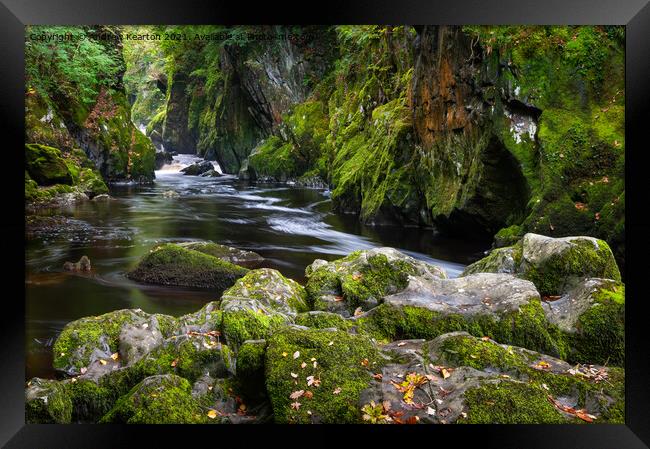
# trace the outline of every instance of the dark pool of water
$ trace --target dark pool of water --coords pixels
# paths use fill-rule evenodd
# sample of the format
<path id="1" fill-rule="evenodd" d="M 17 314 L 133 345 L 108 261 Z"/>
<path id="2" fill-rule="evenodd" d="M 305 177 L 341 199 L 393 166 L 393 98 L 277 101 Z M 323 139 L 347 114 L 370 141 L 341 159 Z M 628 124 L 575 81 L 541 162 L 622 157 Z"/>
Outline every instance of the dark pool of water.
<path id="1" fill-rule="evenodd" d="M 451 277 L 457 276 L 465 265 L 481 257 L 486 245 L 467 241 L 435 238 L 430 230 L 389 226 L 369 227 L 361 225 L 356 217 L 333 214 L 327 191 L 280 185 L 248 185 L 231 176 L 203 178 L 167 170 L 157 172 L 155 185 L 145 187 L 115 186 L 110 190 L 114 200 L 107 202 L 89 202 L 61 209 L 42 211 L 41 215 L 64 216 L 75 221 L 73 231 L 64 229 L 39 235 L 26 242 L 26 323 L 27 355 L 26 377 L 53 377 L 51 347 L 53 341 L 66 323 L 85 316 L 96 315 L 123 308 L 139 308 L 150 313 L 162 313 L 177 316 L 198 310 L 206 302 L 217 299 L 218 292 L 142 285 L 126 279 L 124 275 L 153 245 L 166 241 L 207 240 L 258 252 L 267 259 L 264 266 L 271 267 L 300 282 L 304 282 L 304 268 L 317 258 L 332 260 L 356 250 L 390 245 L 418 259 L 443 266 Z M 92 262 L 93 272 L 89 275 L 65 273 L 62 269 L 64 262 L 77 260 L 86 254 Z M 173 190 L 181 195 L 177 198 L 165 198 L 163 192 Z"/>

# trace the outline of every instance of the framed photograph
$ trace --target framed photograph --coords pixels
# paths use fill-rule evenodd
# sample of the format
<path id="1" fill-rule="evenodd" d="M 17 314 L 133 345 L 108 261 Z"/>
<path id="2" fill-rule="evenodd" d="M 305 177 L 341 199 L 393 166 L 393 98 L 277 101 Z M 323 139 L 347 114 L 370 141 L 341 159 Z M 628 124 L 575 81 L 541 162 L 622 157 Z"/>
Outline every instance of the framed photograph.
<path id="1" fill-rule="evenodd" d="M 4 406 L 0 408 L 2 441 L 9 447 L 117 447 L 133 445 L 135 436 L 158 440 L 219 439 L 301 442 L 355 436 L 363 442 L 410 444 L 414 437 L 452 445 L 471 437 L 487 447 L 644 448 L 650 441 L 648 358 L 642 280 L 648 243 L 645 162 L 650 7 L 644 2 L 461 2 L 323 5 L 318 14 L 280 5 L 96 2 L 49 3 L 6 1 L 2 7 L 2 118 L 5 125 L 7 211 L 3 225 L 10 252 L 5 261 L 7 283 L 17 289 L 6 295 L 2 343 Z"/>

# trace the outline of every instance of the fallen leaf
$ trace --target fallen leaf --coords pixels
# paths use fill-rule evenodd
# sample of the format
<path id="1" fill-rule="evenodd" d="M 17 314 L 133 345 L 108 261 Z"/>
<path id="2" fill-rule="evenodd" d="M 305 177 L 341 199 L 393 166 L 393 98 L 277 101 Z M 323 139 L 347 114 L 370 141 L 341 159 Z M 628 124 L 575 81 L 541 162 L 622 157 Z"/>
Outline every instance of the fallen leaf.
<path id="1" fill-rule="evenodd" d="M 328 346 L 332 346 L 334 343 L 335 342 L 331 341 L 328 343 Z"/>
<path id="2" fill-rule="evenodd" d="M 598 211 L 595 215 L 595 219 L 596 221 L 600 220 L 601 216 L 601 215 Z"/>
<path id="3" fill-rule="evenodd" d="M 307 384 L 308 386 L 312 386 L 319 387 L 321 382 L 320 379 L 318 379 L 313 376 L 309 376 L 305 379 L 307 380 Z"/>
<path id="4" fill-rule="evenodd" d="M 118 353 L 114 353 L 111 355 L 111 359 L 115 361 L 118 360 L 119 356 L 119 354 Z"/>
<path id="5" fill-rule="evenodd" d="M 405 342 L 401 342 L 396 345 L 399 347 L 406 345 L 406 344 Z"/>
<path id="6" fill-rule="evenodd" d="M 441 371 L 441 372 L 443 379 L 450 377 L 449 369 L 448 371 L 446 368 L 442 368 Z"/>
<path id="7" fill-rule="evenodd" d="M 551 366 L 549 363 L 543 360 L 539 361 L 539 362 L 532 366 L 532 368 L 539 370 L 549 370 Z"/>
<path id="8" fill-rule="evenodd" d="M 211 410 L 208 411 L 207 416 L 211 419 L 215 419 L 217 416 L 218 415 L 216 410 L 211 409 Z"/>
<path id="9" fill-rule="evenodd" d="M 313 357 L 309 360 L 312 362 L 316 361 L 316 358 Z"/>
<path id="10" fill-rule="evenodd" d="M 294 352 L 293 357 L 293 359 L 297 359 L 300 355 L 300 353 L 301 352 L 298 351 Z"/>
<path id="11" fill-rule="evenodd" d="M 301 363 L 301 368 L 303 369 L 305 368 L 307 364 L 304 362 Z"/>
<path id="12" fill-rule="evenodd" d="M 436 411 L 432 407 L 428 406 L 426 410 L 426 412 L 427 414 L 432 416 L 435 415 Z"/>
<path id="13" fill-rule="evenodd" d="M 490 337 L 488 336 L 485 336 L 481 337 L 481 340 L 484 341 L 489 341 L 490 339 Z"/>
<path id="14" fill-rule="evenodd" d="M 304 394 L 304 390 L 297 390 L 299 391 L 295 391 L 290 394 L 290 399 L 296 400 Z"/>
<path id="15" fill-rule="evenodd" d="M 298 374 L 291 372 L 290 374 L 293 379 L 298 378 Z"/>
<path id="16" fill-rule="evenodd" d="M 295 410 L 299 410 L 299 409 L 301 405 L 301 403 L 300 403 L 296 401 L 296 402 L 291 403 L 291 408 Z"/>
<path id="17" fill-rule="evenodd" d="M 369 366 L 369 360 L 366 358 L 362 360 L 361 363 L 362 366 L 367 367 Z"/>
<path id="18" fill-rule="evenodd" d="M 587 210 L 587 205 L 581 202 L 576 202 L 575 204 L 575 208 L 578 210 Z"/>
<path id="19" fill-rule="evenodd" d="M 287 352 L 283 352 L 282 355 L 284 357 L 285 357 L 289 354 Z"/>
<path id="20" fill-rule="evenodd" d="M 145 329 L 149 328 L 148 327 L 148 324 L 146 323 L 145 323 L 141 326 Z"/>
<path id="21" fill-rule="evenodd" d="M 333 394 L 337 395 L 341 392 L 341 388 L 339 387 L 337 387 L 337 388 L 333 390 Z"/>
<path id="22" fill-rule="evenodd" d="M 304 396 L 309 399 L 313 398 L 313 392 L 308 390 L 308 391 L 305 392 Z"/>
<path id="23" fill-rule="evenodd" d="M 357 307 L 354 312 L 354 317 L 359 316 L 363 314 L 363 309 L 362 311 L 361 307 Z"/>
<path id="24" fill-rule="evenodd" d="M 316 368 L 317 367 L 317 363 L 315 360 L 313 363 L 313 368 Z"/>
<path id="25" fill-rule="evenodd" d="M 341 296 L 335 296 L 334 299 L 335 302 L 338 302 L 343 301 L 343 297 Z"/>
<path id="26" fill-rule="evenodd" d="M 383 376 L 381 373 L 376 373 L 378 374 L 374 374 L 373 377 L 378 380 L 382 380 Z"/>
<path id="27" fill-rule="evenodd" d="M 81 367 L 80 369 L 80 373 L 83 374 L 85 374 L 87 372 L 87 368 L 85 367 Z"/>
<path id="28" fill-rule="evenodd" d="M 178 360 L 179 359 L 175 359 L 171 362 L 170 366 L 175 367 L 177 366 Z"/>
<path id="29" fill-rule="evenodd" d="M 102 365 L 106 365 L 107 363 L 105 360 L 101 359 L 99 359 L 100 364 Z"/>

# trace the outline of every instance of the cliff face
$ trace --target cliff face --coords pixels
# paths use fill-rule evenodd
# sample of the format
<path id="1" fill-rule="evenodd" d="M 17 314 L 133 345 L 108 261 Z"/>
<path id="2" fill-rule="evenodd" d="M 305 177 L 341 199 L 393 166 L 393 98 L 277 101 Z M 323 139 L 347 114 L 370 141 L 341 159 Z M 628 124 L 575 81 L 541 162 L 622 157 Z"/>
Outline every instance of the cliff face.
<path id="1" fill-rule="evenodd" d="M 187 118 L 166 120 L 168 136 L 178 131 L 194 137 L 197 152 L 220 162 L 224 170 L 251 179 L 297 180 L 309 184 L 319 177 L 331 186 L 333 203 L 339 211 L 356 213 L 366 224 L 397 223 L 429 226 L 440 232 L 494 239 L 497 245 L 507 244 L 529 231 L 555 236 L 590 234 L 608 240 L 622 261 L 624 234 L 624 36 L 618 27 L 480 27 L 426 26 L 421 27 L 339 26 L 334 29 L 310 28 L 313 37 L 297 42 L 290 40 L 286 28 L 273 28 L 281 38 L 274 41 L 219 46 L 210 73 L 196 73 L 196 64 L 185 69 L 190 75 L 189 101 L 176 98 L 172 82 L 168 112 L 187 108 Z"/>
<path id="2" fill-rule="evenodd" d="M 130 108 L 122 80 L 125 68 L 121 44 L 116 27 L 87 27 L 73 29 L 75 33 L 84 34 L 85 39 L 78 49 L 68 48 L 62 44 L 57 48 L 61 53 L 51 53 L 46 47 L 34 42 L 27 48 L 26 113 L 26 142 L 46 145 L 57 148 L 67 154 L 78 148 L 83 150 L 107 181 L 123 181 L 150 182 L 154 176 L 153 167 L 154 149 L 150 141 L 132 124 Z M 69 54 L 64 55 L 68 51 L 87 52 L 76 60 Z M 61 26 L 44 29 L 49 32 L 60 33 L 66 32 Z"/>
<path id="3" fill-rule="evenodd" d="M 324 28 L 306 27 L 297 38 L 285 27 L 265 27 L 262 31 L 274 37 L 260 44 L 255 42 L 221 45 L 212 43 L 202 46 L 199 58 L 189 59 L 177 68 L 168 89 L 169 94 L 166 117 L 163 128 L 163 142 L 167 150 L 200 154 L 208 159 L 217 160 L 225 172 L 237 173 L 245 159 L 262 140 L 277 131 L 283 115 L 293 106 L 305 101 L 316 83 L 326 72 L 331 61 L 328 55 L 334 47 L 332 32 Z M 209 65 L 209 71 L 199 69 Z"/>

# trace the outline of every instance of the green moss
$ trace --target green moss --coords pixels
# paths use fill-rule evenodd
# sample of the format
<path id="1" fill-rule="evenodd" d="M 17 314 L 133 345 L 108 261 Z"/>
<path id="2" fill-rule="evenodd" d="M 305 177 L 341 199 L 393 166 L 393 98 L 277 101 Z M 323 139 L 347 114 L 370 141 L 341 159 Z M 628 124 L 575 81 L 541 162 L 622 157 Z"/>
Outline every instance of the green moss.
<path id="1" fill-rule="evenodd" d="M 118 396 L 119 392 L 114 391 L 101 385 L 90 379 L 75 379 L 75 382 L 70 381 L 65 384 L 65 390 L 72 403 L 72 422 L 96 422 L 105 414 L 110 410 Z"/>
<path id="2" fill-rule="evenodd" d="M 351 322 L 345 319 L 339 314 L 321 311 L 316 311 L 312 312 L 302 313 L 296 316 L 295 321 L 296 324 L 316 329 L 336 328 L 340 330 L 346 330 L 354 326 Z"/>
<path id="3" fill-rule="evenodd" d="M 577 332 L 571 335 L 574 351 L 573 358 L 587 363 L 597 363 L 606 365 L 623 366 L 625 359 L 625 287 L 619 284 L 610 289 L 606 288 L 600 289 L 595 295 L 594 304 L 584 313 L 579 318 L 576 326 Z"/>
<path id="4" fill-rule="evenodd" d="M 496 247 L 510 246 L 513 245 L 519 241 L 523 235 L 521 226 L 517 225 L 514 225 L 501 229 L 494 237 Z"/>
<path id="5" fill-rule="evenodd" d="M 370 369 L 375 370 L 380 366 L 379 354 L 373 344 L 364 336 L 352 335 L 342 331 L 308 330 L 286 328 L 270 336 L 265 360 L 266 370 L 266 384 L 273 410 L 275 423 L 350 423 L 361 422 L 361 414 L 358 402 L 361 391 L 367 387 L 372 380 Z M 289 396 L 294 392 L 301 389 L 312 393 L 313 397 L 302 396 L 295 401 L 302 404 L 297 410 L 290 405 L 294 402 Z M 307 386 L 307 376 L 312 376 L 321 382 L 319 386 Z M 340 388 L 340 394 L 332 393 L 336 388 Z M 302 362 L 306 363 L 306 368 L 301 368 Z M 292 377 L 291 373 L 298 374 L 297 378 Z M 317 363 L 314 369 L 313 360 Z M 367 363 L 368 369 L 362 364 Z M 300 353 L 294 358 L 296 352 Z"/>
<path id="6" fill-rule="evenodd" d="M 70 171 L 66 162 L 62 156 L 61 151 L 55 148 L 44 145 L 36 144 L 25 144 L 25 163 L 26 170 L 32 178 L 40 185 L 66 184 L 71 185 L 73 182 L 73 176 Z"/>
<path id="7" fill-rule="evenodd" d="M 254 310 L 231 310 L 223 313 L 222 333 L 226 338 L 229 344 L 237 349 L 245 340 L 254 340 L 266 338 L 275 331 L 286 324 L 286 317 L 279 315 L 268 315 L 262 312 Z"/>
<path id="8" fill-rule="evenodd" d="M 487 383 L 478 387 L 469 389 L 465 394 L 467 413 L 466 418 L 460 418 L 457 423 L 478 424 L 556 424 L 566 423 L 570 421 L 562 415 L 547 399 L 547 394 L 543 389 L 523 383 L 501 381 L 497 383 Z"/>
<path id="9" fill-rule="evenodd" d="M 51 380 L 34 378 L 29 383 L 29 388 L 26 395 L 25 412 L 25 421 L 28 423 L 52 423 L 63 424 L 71 422 L 72 412 L 72 403 L 69 397 L 66 393 L 65 388 L 61 383 Z"/>
<path id="10" fill-rule="evenodd" d="M 229 287 L 239 278 L 245 275 L 248 270 L 217 258 L 173 244 L 169 243 L 154 247 L 127 276 L 132 279 L 137 281 L 156 284 L 186 286 L 219 289 L 223 290 Z"/>
<path id="11" fill-rule="evenodd" d="M 236 361 L 236 375 L 240 382 L 240 389 L 247 398 L 254 401 L 264 397 L 266 391 L 264 383 L 266 344 L 265 340 L 258 340 L 254 341 L 245 341 L 239 348 Z"/>
<path id="12" fill-rule="evenodd" d="M 91 197 L 101 194 L 105 194 L 109 193 L 108 188 L 103 180 L 97 171 L 89 168 L 85 168 L 80 171 L 78 181 L 80 189 L 85 193 Z"/>
<path id="13" fill-rule="evenodd" d="M 127 395 L 117 401 L 114 407 L 101 419 L 101 423 L 159 424 L 173 424 L 206 423 L 207 419 L 196 401 L 191 394 L 191 384 L 185 379 L 173 375 L 149 377 L 133 388 Z"/>
<path id="14" fill-rule="evenodd" d="M 432 339 L 447 332 L 464 331 L 478 337 L 489 336 L 499 342 L 524 347 L 563 358 L 567 357 L 569 349 L 567 341 L 558 329 L 547 322 L 539 300 L 531 300 L 529 304 L 521 307 L 518 311 L 508 312 L 496 317 L 491 315 L 467 316 L 456 314 L 443 314 L 420 307 L 406 306 L 398 308 L 387 304 L 383 304 L 374 309 L 366 316 L 355 320 L 360 332 L 369 334 L 380 341 L 392 341 L 400 339 Z"/>

